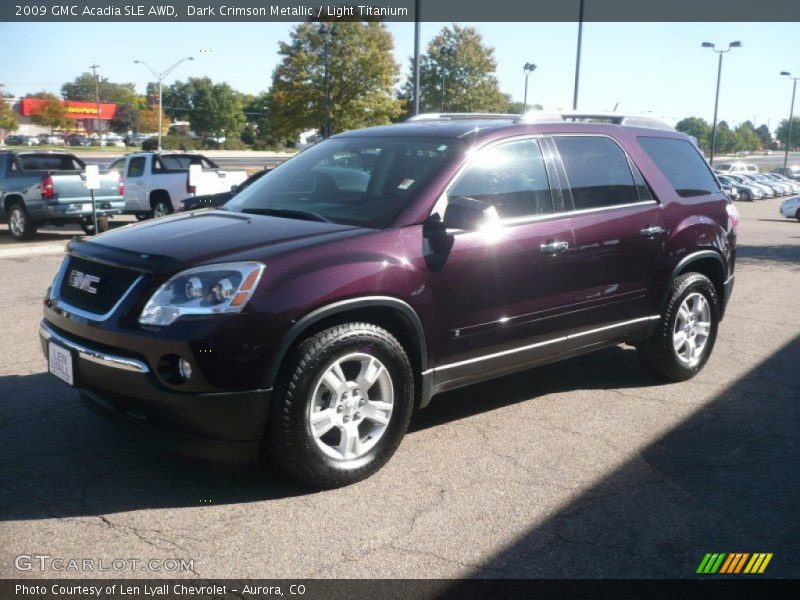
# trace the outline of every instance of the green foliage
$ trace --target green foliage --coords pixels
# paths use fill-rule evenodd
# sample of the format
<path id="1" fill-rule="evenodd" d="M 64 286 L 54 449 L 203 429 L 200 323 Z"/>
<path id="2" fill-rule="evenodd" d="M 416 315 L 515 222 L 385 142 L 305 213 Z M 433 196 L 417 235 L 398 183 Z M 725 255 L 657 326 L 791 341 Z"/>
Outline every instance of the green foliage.
<path id="1" fill-rule="evenodd" d="M 507 104 L 503 112 L 511 114 L 522 114 L 526 112 L 524 107 L 523 102 L 512 101 L 508 100 Z M 534 104 L 528 103 L 527 107 L 527 111 L 534 110 L 543 110 L 543 105 L 536 103 Z"/>
<path id="2" fill-rule="evenodd" d="M 167 135 L 162 137 L 162 149 L 169 150 L 200 150 L 205 148 L 202 140 L 180 135 Z M 151 150 L 156 150 L 158 146 L 158 138 L 154 136 L 145 140 L 142 145 L 142 149 L 146 151 Z"/>
<path id="3" fill-rule="evenodd" d="M 97 88 L 100 102 L 114 103 L 119 105 L 128 104 L 141 108 L 143 104 L 143 99 L 135 93 L 135 83 L 114 83 L 103 77 L 99 77 Z M 63 98 L 67 100 L 95 102 L 96 98 L 95 77 L 91 72 L 84 72 L 72 81 L 62 85 L 61 90 Z"/>
<path id="4" fill-rule="evenodd" d="M 139 131 L 140 113 L 139 108 L 130 103 L 126 103 L 117 106 L 115 116 L 110 123 L 111 130 L 117 133 L 126 133 L 129 131 Z"/>
<path id="5" fill-rule="evenodd" d="M 197 88 L 213 84 L 209 78 L 205 77 L 203 78 L 190 78 L 185 82 L 178 81 L 168 86 L 162 88 L 163 97 L 162 104 L 165 113 L 173 120 L 189 120 L 192 111 L 194 107 L 194 98 Z M 147 89 L 147 93 L 148 99 L 152 105 L 157 105 L 158 101 L 158 85 L 155 83 L 149 83 Z"/>
<path id="6" fill-rule="evenodd" d="M 508 108 L 508 99 L 500 90 L 495 74 L 496 64 L 493 48 L 484 45 L 482 37 L 476 28 L 454 25 L 443 28 L 429 44 L 426 53 L 420 57 L 421 112 L 502 112 Z M 412 71 L 400 95 L 411 107 L 413 100 L 413 61 Z"/>
<path id="7" fill-rule="evenodd" d="M 19 125 L 18 120 L 15 115 L 11 104 L 2 97 L 0 97 L 0 129 L 4 132 L 8 132 L 16 130 Z"/>
<path id="8" fill-rule="evenodd" d="M 800 144 L 800 117 L 793 117 L 792 122 L 791 140 L 789 145 L 790 149 L 796 149 Z M 787 119 L 783 119 L 776 130 L 775 137 L 780 143 L 782 147 L 784 147 L 788 136 L 789 120 Z"/>
<path id="9" fill-rule="evenodd" d="M 758 136 L 760 140 L 761 146 L 766 149 L 774 149 L 776 145 L 773 139 L 770 131 L 767 125 L 763 124 L 754 131 Z"/>
<path id="10" fill-rule="evenodd" d="M 374 125 L 388 124 L 401 113 L 401 103 L 394 97 L 393 88 L 399 69 L 392 56 L 393 38 L 381 22 L 338 22 L 327 26 L 331 33 L 322 33 L 318 23 L 302 23 L 293 28 L 290 43 L 280 42 L 279 54 L 283 58 L 273 73 L 272 95 L 269 102 L 270 110 L 271 135 L 282 140 L 296 139 L 302 130 L 323 128 L 325 117 L 325 49 L 327 44 L 328 54 L 330 97 L 330 124 L 332 133 Z"/>
<path id="11" fill-rule="evenodd" d="M 204 136 L 235 138 L 241 133 L 246 121 L 244 113 L 244 103 L 242 94 L 236 91 L 226 83 L 212 84 L 210 80 L 205 80 L 201 83 L 196 84 L 194 94 L 192 98 L 193 109 L 190 114 L 189 119 L 192 129 L 198 134 Z"/>
<path id="12" fill-rule="evenodd" d="M 71 123 L 71 119 L 67 115 L 67 109 L 55 95 L 45 92 L 41 92 L 34 96 L 44 101 L 38 112 L 31 117 L 34 123 L 50 128 L 51 132 L 56 129 L 66 127 Z"/>
<path id="13" fill-rule="evenodd" d="M 688 117 L 683 119 L 676 124 L 676 130 L 684 133 L 695 138 L 700 148 L 707 151 L 710 147 L 711 135 L 711 125 L 701 118 L 697 117 Z"/>

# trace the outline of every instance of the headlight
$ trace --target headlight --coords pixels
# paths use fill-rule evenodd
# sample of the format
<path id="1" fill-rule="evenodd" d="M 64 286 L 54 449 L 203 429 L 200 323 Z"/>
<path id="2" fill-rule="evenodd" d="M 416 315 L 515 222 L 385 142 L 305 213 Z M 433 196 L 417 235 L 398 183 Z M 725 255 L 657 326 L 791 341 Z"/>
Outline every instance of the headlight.
<path id="1" fill-rule="evenodd" d="M 202 315 L 240 312 L 248 302 L 259 282 L 265 267 L 261 262 L 234 262 L 203 266 L 184 271 L 172 277 L 156 291 L 145 306 L 139 319 L 140 324 L 166 326 L 185 315 Z"/>

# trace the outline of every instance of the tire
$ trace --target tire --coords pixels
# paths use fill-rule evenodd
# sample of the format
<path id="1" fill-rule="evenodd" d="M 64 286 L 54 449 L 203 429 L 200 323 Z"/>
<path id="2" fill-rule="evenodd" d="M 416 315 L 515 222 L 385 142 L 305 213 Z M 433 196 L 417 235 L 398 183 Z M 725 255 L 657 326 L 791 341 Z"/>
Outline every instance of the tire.
<path id="1" fill-rule="evenodd" d="M 168 215 L 173 212 L 173 208 L 169 198 L 159 197 L 152 200 L 153 216 L 157 218 Z"/>
<path id="2" fill-rule="evenodd" d="M 354 483 L 374 474 L 392 457 L 406 432 L 414 404 L 414 383 L 411 364 L 403 347 L 389 332 L 372 324 L 350 323 L 330 328 L 305 339 L 288 358 L 288 366 L 272 400 L 265 447 L 273 460 L 288 473 L 318 487 L 333 488 Z M 317 434 L 313 433 L 313 422 L 317 427 Z"/>
<path id="3" fill-rule="evenodd" d="M 795 215 L 795 217 L 799 222 L 800 220 L 800 209 L 798 209 Z"/>
<path id="4" fill-rule="evenodd" d="M 720 305 L 717 292 L 711 281 L 702 274 L 691 272 L 679 276 L 672 283 L 665 309 L 656 329 L 649 340 L 637 346 L 642 363 L 649 372 L 664 381 L 673 382 L 685 381 L 695 376 L 704 366 L 712 352 L 716 339 L 719 321 Z M 679 333 L 683 333 L 684 344 L 680 344 Z M 695 351 L 691 351 L 693 343 Z"/>
<path id="5" fill-rule="evenodd" d="M 744 190 L 740 192 L 740 200 L 752 202 L 753 198 L 749 191 Z"/>
<path id="6" fill-rule="evenodd" d="M 94 224 L 92 220 L 87 221 L 81 221 L 80 226 L 86 235 L 95 235 Z M 109 225 L 109 221 L 108 217 L 97 217 L 97 228 L 99 233 L 102 233 L 108 230 Z"/>
<path id="7" fill-rule="evenodd" d="M 35 235 L 37 228 L 37 223 L 31 219 L 22 203 L 16 202 L 9 207 L 8 214 L 8 227 L 10 235 L 14 240 L 21 241 L 30 239 Z"/>
<path id="8" fill-rule="evenodd" d="M 139 221 L 143 221 L 147 219 L 151 218 L 151 215 L 147 214 L 138 213 L 134 215 L 138 222 Z"/>

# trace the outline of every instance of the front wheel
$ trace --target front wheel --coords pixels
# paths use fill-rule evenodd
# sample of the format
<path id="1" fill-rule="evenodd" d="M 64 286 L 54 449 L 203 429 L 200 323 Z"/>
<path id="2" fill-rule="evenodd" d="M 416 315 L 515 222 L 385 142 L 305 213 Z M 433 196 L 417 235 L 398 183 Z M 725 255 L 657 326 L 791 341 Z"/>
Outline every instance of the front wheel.
<path id="1" fill-rule="evenodd" d="M 646 369 L 661 379 L 672 382 L 685 381 L 695 376 L 703 367 L 711 354 L 716 338 L 720 312 L 720 306 L 716 289 L 710 280 L 702 274 L 692 272 L 681 275 L 673 281 L 665 310 L 651 338 L 637 347 L 642 362 Z"/>
<path id="2" fill-rule="evenodd" d="M 796 218 L 799 222 L 800 220 L 800 209 L 798 209 L 795 215 Z"/>
<path id="3" fill-rule="evenodd" d="M 744 201 L 748 201 L 752 202 L 753 198 L 749 191 L 744 190 L 740 192 L 740 200 Z"/>
<path id="4" fill-rule="evenodd" d="M 277 388 L 273 399 L 266 443 L 271 455 L 280 466 L 291 474 L 317 486 L 331 488 L 354 483 L 375 473 L 391 458 L 406 432 L 414 403 L 414 393 L 412 369 L 406 352 L 394 336 L 382 328 L 367 323 L 351 323 L 333 327 L 308 338 L 299 345 L 291 357 L 284 381 Z"/>

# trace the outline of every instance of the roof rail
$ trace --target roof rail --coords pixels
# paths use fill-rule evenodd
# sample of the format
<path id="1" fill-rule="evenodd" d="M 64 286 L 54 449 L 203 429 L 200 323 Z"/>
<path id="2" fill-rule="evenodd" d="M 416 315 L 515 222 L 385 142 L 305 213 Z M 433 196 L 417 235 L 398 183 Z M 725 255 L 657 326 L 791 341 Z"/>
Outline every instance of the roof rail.
<path id="1" fill-rule="evenodd" d="M 562 111 L 557 112 L 534 110 L 526 113 L 516 120 L 521 123 L 538 123 L 572 121 L 602 121 L 623 126 L 638 127 L 674 131 L 673 127 L 660 119 L 639 115 L 626 115 L 618 113 L 606 112 Z"/>
<path id="2" fill-rule="evenodd" d="M 467 120 L 514 120 L 520 118 L 520 115 L 516 114 L 490 113 L 476 112 L 474 113 L 422 113 L 409 117 L 405 122 L 438 121 Z"/>

